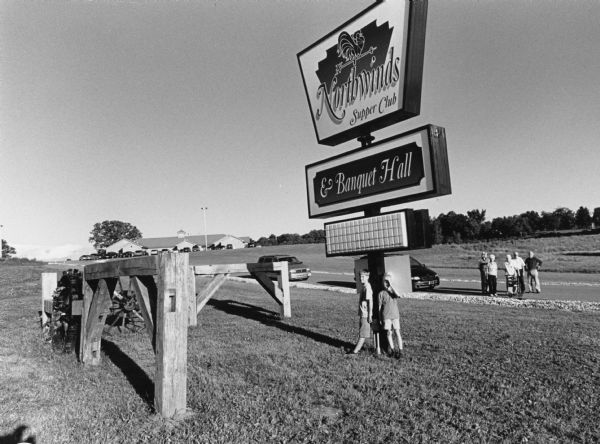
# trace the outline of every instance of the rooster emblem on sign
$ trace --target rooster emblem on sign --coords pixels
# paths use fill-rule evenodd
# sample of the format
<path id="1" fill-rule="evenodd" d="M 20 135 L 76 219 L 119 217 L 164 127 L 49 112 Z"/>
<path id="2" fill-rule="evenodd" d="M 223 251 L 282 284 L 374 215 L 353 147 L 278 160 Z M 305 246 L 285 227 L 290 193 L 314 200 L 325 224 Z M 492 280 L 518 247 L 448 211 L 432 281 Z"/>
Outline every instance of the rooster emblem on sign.
<path id="1" fill-rule="evenodd" d="M 337 55 L 344 60 L 336 65 L 336 75 L 340 73 L 342 69 L 351 64 L 356 66 L 356 61 L 369 54 L 373 54 L 376 48 L 372 46 L 364 53 L 362 52 L 365 44 L 365 38 L 362 31 L 358 31 L 351 35 L 347 31 L 342 31 L 338 38 L 337 51 Z M 375 62 L 375 57 L 373 57 L 370 64 L 372 67 Z"/>

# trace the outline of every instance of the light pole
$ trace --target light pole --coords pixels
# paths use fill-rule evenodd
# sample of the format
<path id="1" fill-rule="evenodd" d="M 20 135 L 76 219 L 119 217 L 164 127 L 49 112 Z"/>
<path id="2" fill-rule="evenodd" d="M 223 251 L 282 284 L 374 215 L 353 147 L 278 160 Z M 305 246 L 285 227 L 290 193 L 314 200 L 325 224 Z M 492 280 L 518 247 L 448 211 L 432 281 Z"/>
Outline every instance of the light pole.
<path id="1" fill-rule="evenodd" d="M 201 207 L 201 209 L 203 212 L 204 230 L 205 246 L 205 250 L 209 249 L 208 248 L 207 239 L 207 234 L 206 215 L 206 210 L 208 210 L 208 207 Z"/>

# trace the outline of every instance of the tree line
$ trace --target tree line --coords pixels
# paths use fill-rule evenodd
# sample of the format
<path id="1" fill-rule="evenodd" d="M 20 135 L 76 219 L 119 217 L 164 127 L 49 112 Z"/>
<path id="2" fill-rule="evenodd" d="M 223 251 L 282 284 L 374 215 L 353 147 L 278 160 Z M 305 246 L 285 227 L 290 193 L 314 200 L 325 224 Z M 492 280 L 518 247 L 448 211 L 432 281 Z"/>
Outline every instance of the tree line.
<path id="1" fill-rule="evenodd" d="M 453 212 L 443 213 L 431 220 L 432 239 L 434 244 L 449 243 L 459 243 L 467 241 L 514 238 L 561 230 L 588 229 L 594 225 L 600 228 L 600 207 L 594 209 L 593 215 L 588 208 L 582 206 L 575 212 L 565 207 L 558 208 L 552 212 L 544 212 L 528 211 L 518 215 L 498 217 L 486 222 L 486 210 L 475 209 L 463 214 Z"/>
<path id="2" fill-rule="evenodd" d="M 586 207 L 581 206 L 576 212 L 562 206 L 551 212 L 544 212 L 528 211 L 518 215 L 499 217 L 486 221 L 486 209 L 475 209 L 468 211 L 466 215 L 451 211 L 430 219 L 430 226 L 433 244 L 452 243 L 521 237 L 562 230 L 583 229 L 590 229 L 594 223 L 596 228 L 600 228 L 600 207 L 594 209 L 593 213 Z M 313 230 L 308 233 L 302 235 L 295 233 L 286 233 L 278 236 L 274 234 L 251 242 L 261 246 L 267 246 L 314 243 L 326 243 L 325 230 Z"/>

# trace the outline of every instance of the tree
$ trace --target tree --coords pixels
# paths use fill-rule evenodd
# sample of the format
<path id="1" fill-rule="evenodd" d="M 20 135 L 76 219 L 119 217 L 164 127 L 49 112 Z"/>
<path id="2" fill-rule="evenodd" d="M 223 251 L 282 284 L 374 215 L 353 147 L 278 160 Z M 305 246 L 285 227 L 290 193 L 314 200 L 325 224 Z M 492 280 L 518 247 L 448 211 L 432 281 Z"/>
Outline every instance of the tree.
<path id="1" fill-rule="evenodd" d="M 575 215 L 573 211 L 568 208 L 564 207 L 559 207 L 552 213 L 559 218 L 559 229 L 566 230 L 575 228 Z"/>
<path id="2" fill-rule="evenodd" d="M 588 208 L 586 207 L 580 206 L 575 215 L 575 224 L 578 228 L 585 229 L 590 228 L 592 221 L 592 217 Z"/>
<path id="3" fill-rule="evenodd" d="M 600 228 L 600 207 L 596 207 L 594 210 L 592 218 L 592 222 L 593 222 L 596 228 Z"/>
<path id="4" fill-rule="evenodd" d="M 318 230 L 312 230 L 308 233 L 302 235 L 303 242 L 308 243 L 325 243 L 326 241 L 325 230 L 320 229 Z"/>
<path id="5" fill-rule="evenodd" d="M 519 216 L 524 219 L 531 230 L 531 232 L 537 232 L 542 228 L 541 223 L 542 217 L 535 211 L 527 211 Z"/>
<path id="6" fill-rule="evenodd" d="M 560 223 L 560 218 L 557 214 L 548 212 L 542 211 L 541 215 L 540 224 L 540 229 L 548 231 L 554 231 L 559 229 Z"/>
<path id="7" fill-rule="evenodd" d="M 6 240 L 2 239 L 1 242 L 1 253 L 0 258 L 9 258 L 13 255 L 16 254 L 16 250 L 8 244 Z"/>
<path id="8" fill-rule="evenodd" d="M 277 244 L 280 245 L 285 245 L 298 244 L 302 243 L 302 239 L 300 235 L 296 233 L 285 233 L 277 237 Z"/>
<path id="9" fill-rule="evenodd" d="M 93 228 L 90 233 L 89 241 L 93 244 L 95 249 L 105 248 L 120 240 L 125 239 L 132 241 L 134 241 L 142 237 L 142 233 L 134 226 L 129 223 L 116 220 L 110 221 L 106 220 L 102 222 L 94 224 Z"/>

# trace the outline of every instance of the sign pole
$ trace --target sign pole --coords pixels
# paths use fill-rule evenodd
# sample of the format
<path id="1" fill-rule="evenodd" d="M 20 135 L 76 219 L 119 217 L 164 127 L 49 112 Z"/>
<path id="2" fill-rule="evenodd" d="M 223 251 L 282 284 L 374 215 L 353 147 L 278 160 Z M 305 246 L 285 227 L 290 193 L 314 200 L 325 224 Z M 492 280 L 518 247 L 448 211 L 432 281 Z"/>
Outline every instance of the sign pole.
<path id="1" fill-rule="evenodd" d="M 385 271 L 384 252 L 369 252 L 367 255 L 368 268 L 370 276 L 370 283 L 373 290 L 373 322 L 380 324 L 379 313 L 379 292 L 382 288 L 381 280 Z M 374 346 L 377 354 L 379 354 L 382 347 L 386 347 L 387 343 L 381 344 L 381 325 L 379 325 L 373 330 L 374 340 Z M 361 136 L 357 139 L 361 144 L 361 148 L 365 148 L 369 147 L 376 137 L 368 133 Z M 364 217 L 370 217 L 381 215 L 381 207 L 379 205 L 364 208 Z"/>

